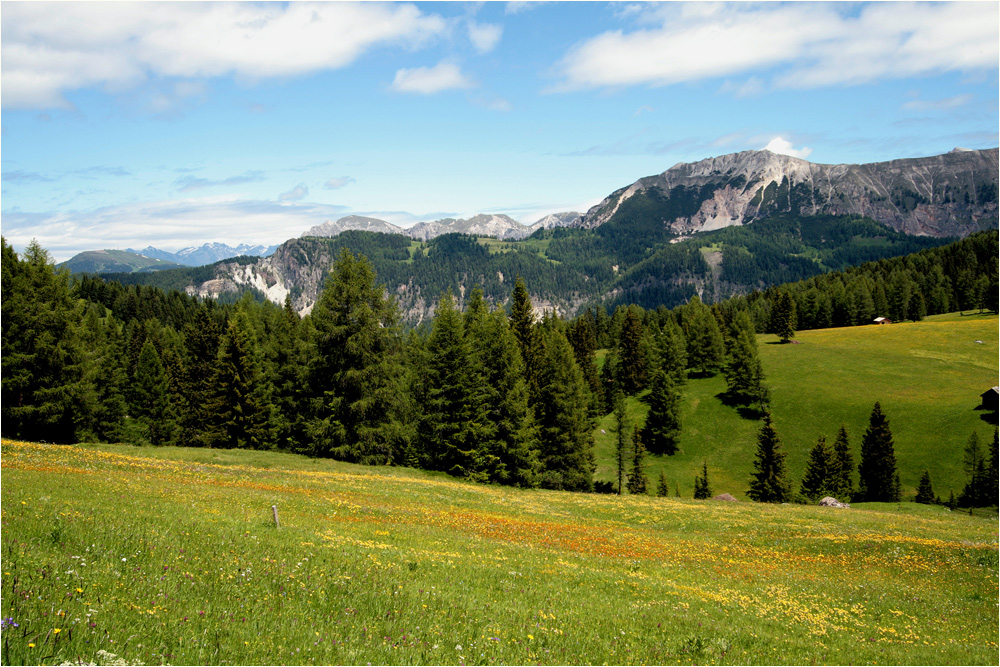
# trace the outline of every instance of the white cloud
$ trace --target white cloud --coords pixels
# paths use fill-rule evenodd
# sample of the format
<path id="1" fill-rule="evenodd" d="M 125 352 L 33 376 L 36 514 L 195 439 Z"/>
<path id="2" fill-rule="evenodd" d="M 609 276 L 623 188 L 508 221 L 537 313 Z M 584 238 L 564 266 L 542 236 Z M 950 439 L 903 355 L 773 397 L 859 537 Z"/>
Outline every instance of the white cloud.
<path id="1" fill-rule="evenodd" d="M 267 77 L 298 75 L 346 66 L 367 50 L 382 45 L 419 46 L 448 31 L 447 21 L 437 15 L 424 15 L 410 4 L 341 3 L 147 3 L 143 2 L 69 3 L 24 2 L 4 4 L 0 54 L 2 58 L 2 95 L 5 108 L 67 107 L 64 92 L 92 86 L 103 86 L 110 90 L 122 90 L 153 76 L 199 78 L 233 75 L 249 80 Z"/>
<path id="2" fill-rule="evenodd" d="M 488 53 L 494 49 L 501 39 L 503 30 L 502 26 L 495 24 L 480 24 L 470 20 L 468 24 L 468 32 L 470 40 L 478 52 L 482 54 Z"/>
<path id="3" fill-rule="evenodd" d="M 884 79 L 996 67 L 1000 56 L 1000 45 L 995 28 L 1000 18 L 998 3 L 980 2 L 911 3 L 895 2 L 858 6 L 845 3 L 730 3 L 656 4 L 636 22 L 644 26 L 654 19 L 658 24 L 629 32 L 609 31 L 587 40 L 571 49 L 556 68 L 559 79 L 552 91 L 637 85 L 660 86 L 711 78 L 753 74 L 745 86 L 735 88 L 735 92 L 751 93 L 762 84 L 753 80 L 774 67 L 773 86 L 796 88 L 859 84 Z"/>
<path id="4" fill-rule="evenodd" d="M 328 219 L 335 219 L 348 213 L 345 207 L 314 204 L 284 203 L 223 197 L 209 197 L 153 202 L 144 202 L 83 211 L 36 213 L 4 211 L 2 217 L 5 238 L 17 249 L 24 248 L 33 237 L 60 262 L 84 250 L 140 248 L 150 245 L 170 251 L 214 241 L 270 245 L 283 242 Z"/>
<path id="5" fill-rule="evenodd" d="M 341 177 L 330 177 L 324 184 L 324 189 L 329 189 L 333 190 L 342 188 L 351 183 L 356 182 L 354 178 L 347 176 L 343 176 Z"/>
<path id="6" fill-rule="evenodd" d="M 456 64 L 442 62 L 433 67 L 406 68 L 397 71 L 391 88 L 399 92 L 426 94 L 432 94 L 452 89 L 464 89 L 474 86 L 473 82 L 465 76 Z"/>
<path id="7" fill-rule="evenodd" d="M 303 184 L 298 184 L 289 191 L 282 193 L 278 197 L 280 201 L 299 201 L 308 196 L 309 192 L 308 187 Z"/>
<path id="8" fill-rule="evenodd" d="M 904 110 L 917 111 L 940 110 L 948 110 L 960 107 L 969 103 L 974 97 L 970 94 L 966 94 L 938 100 L 922 100 L 916 99 L 905 103 L 901 106 Z"/>
<path id="9" fill-rule="evenodd" d="M 763 147 L 763 150 L 767 150 L 774 153 L 805 159 L 812 153 L 812 148 L 804 147 L 797 149 L 788 141 L 780 137 L 774 137 L 767 145 Z"/>

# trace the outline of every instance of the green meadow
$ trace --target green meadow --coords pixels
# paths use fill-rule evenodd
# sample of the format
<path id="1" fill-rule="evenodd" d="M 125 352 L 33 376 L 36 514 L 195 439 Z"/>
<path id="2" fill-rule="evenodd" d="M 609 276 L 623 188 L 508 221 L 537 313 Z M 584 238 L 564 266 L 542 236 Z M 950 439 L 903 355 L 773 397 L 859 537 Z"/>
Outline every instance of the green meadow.
<path id="1" fill-rule="evenodd" d="M 997 520 L 910 502 L 919 474 L 928 468 L 940 496 L 963 486 L 962 448 L 974 429 L 985 443 L 995 428 L 977 408 L 980 392 L 997 383 L 997 316 L 949 315 L 911 324 L 799 332 L 796 344 L 780 345 L 769 335 L 758 340 L 772 390 L 774 421 L 787 453 L 791 478 L 801 480 L 808 451 L 821 434 L 832 439 L 842 422 L 849 431 L 856 459 L 872 405 L 879 400 L 890 418 L 905 495 L 900 504 L 856 504 L 848 510 L 799 505 L 762 505 L 745 501 L 759 424 L 721 401 L 723 377 L 691 379 L 685 389 L 684 435 L 678 455 L 649 458 L 650 487 L 662 469 L 683 497 L 617 496 L 483 486 L 408 468 L 364 467 L 276 452 L 114 445 L 61 446 L 2 441 L 2 660 L 3 664 L 898 664 L 994 664 L 998 651 Z M 598 479 L 614 479 L 612 419 L 597 426 Z M 742 502 L 691 501 L 693 478 L 707 461 L 713 493 L 729 492 Z M 640 422 L 646 405 L 630 398 L 632 416 Z"/>
<path id="2" fill-rule="evenodd" d="M 2 442 L 2 658 L 4 664 L 724 664 L 992 664 L 998 652 L 996 521 L 911 503 L 831 508 L 584 494 L 477 485 L 405 468 L 370 468 L 275 453 L 119 446 L 63 446 Z M 280 529 L 273 523 L 272 506 L 278 509 Z"/>
<path id="3" fill-rule="evenodd" d="M 962 466 L 963 450 L 974 430 L 985 447 L 992 439 L 997 417 L 979 410 L 980 394 L 998 383 L 998 317 L 994 314 L 952 314 L 929 317 L 922 322 L 803 331 L 796 333 L 796 344 L 779 345 L 775 335 L 758 336 L 759 349 L 772 395 L 772 415 L 796 490 L 805 471 L 809 452 L 822 435 L 832 444 L 841 424 L 846 425 L 856 464 L 860 457 L 860 445 L 875 401 L 879 401 L 890 422 L 905 501 L 914 497 L 922 471 L 929 470 L 935 492 L 946 500 L 951 489 L 957 497 L 967 481 Z M 737 408 L 725 405 L 720 397 L 727 389 L 723 375 L 690 379 L 684 389 L 683 432 L 678 454 L 647 458 L 651 491 L 663 470 L 672 492 L 677 484 L 683 497 L 692 497 L 695 476 L 700 474 L 703 462 L 707 463 L 713 494 L 728 493 L 743 500 L 753 469 L 759 420 L 742 418 Z M 598 466 L 596 480 L 616 480 L 614 418 L 610 414 L 603 419 L 596 434 Z M 633 420 L 641 425 L 649 408 L 638 398 L 628 399 Z"/>

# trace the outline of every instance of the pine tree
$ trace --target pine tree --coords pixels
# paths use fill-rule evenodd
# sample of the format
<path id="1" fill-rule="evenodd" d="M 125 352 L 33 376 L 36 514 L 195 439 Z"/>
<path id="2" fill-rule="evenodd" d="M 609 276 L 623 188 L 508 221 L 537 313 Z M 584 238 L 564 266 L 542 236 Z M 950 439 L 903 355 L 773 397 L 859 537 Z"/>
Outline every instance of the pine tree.
<path id="1" fill-rule="evenodd" d="M 593 474 L 595 467 L 593 449 L 593 427 L 589 417 L 589 397 L 583 375 L 576 363 L 571 347 L 559 328 L 550 328 L 540 337 L 538 374 L 539 398 L 536 404 L 536 417 L 539 428 L 540 454 L 542 465 L 542 485 L 548 488 L 583 491 L 590 491 L 593 487 Z"/>
<path id="2" fill-rule="evenodd" d="M 168 378 L 156 349 L 150 340 L 146 340 L 141 350 L 134 380 L 136 392 L 144 398 L 131 406 L 131 412 L 142 426 L 141 433 L 150 444 L 157 445 L 165 444 L 170 434 Z"/>
<path id="3" fill-rule="evenodd" d="M 870 417 L 869 425 L 861 443 L 861 460 L 859 464 L 859 486 L 855 500 L 865 502 L 894 502 L 896 498 L 896 476 L 897 472 L 893 441 L 888 419 L 882 411 L 880 404 L 876 402 Z"/>
<path id="4" fill-rule="evenodd" d="M 839 430 L 834 446 L 834 458 L 833 481 L 831 487 L 831 495 L 840 500 L 845 502 L 853 498 L 854 494 L 853 479 L 854 463 L 846 427 L 842 424 Z"/>
<path id="5" fill-rule="evenodd" d="M 595 359 L 597 346 L 594 322 L 589 309 L 571 325 L 567 333 L 568 339 L 573 348 L 575 358 L 590 389 L 592 398 L 591 413 L 594 417 L 603 413 L 603 393 Z"/>
<path id="6" fill-rule="evenodd" d="M 747 495 L 753 500 L 760 502 L 783 503 L 791 498 L 791 484 L 787 477 L 785 461 L 786 454 L 781 447 L 779 438 L 773 426 L 770 413 L 765 413 L 764 422 L 758 434 L 758 448 L 755 460 L 755 468 Z"/>
<path id="7" fill-rule="evenodd" d="M 658 369 L 653 376 L 652 388 L 647 399 L 650 407 L 642 433 L 643 441 L 647 443 L 649 450 L 655 454 L 673 454 L 677 451 L 681 433 L 680 410 L 680 395 L 671 377 L 662 369 Z"/>
<path id="8" fill-rule="evenodd" d="M 523 358 L 528 379 L 530 385 L 535 383 L 536 350 L 537 346 L 535 331 L 535 321 L 534 308 L 524 281 L 518 274 L 511 299 L 510 325 L 513 331 Z"/>
<path id="9" fill-rule="evenodd" d="M 916 496 L 916 502 L 923 504 L 936 504 L 938 501 L 933 490 L 929 473 L 926 469 L 922 475 L 918 484 Z"/>
<path id="10" fill-rule="evenodd" d="M 618 377 L 619 386 L 626 395 L 634 395 L 646 386 L 647 360 L 643 344 L 644 330 L 637 307 L 631 306 L 626 309 L 618 346 L 618 356 L 619 360 Z"/>
<path id="11" fill-rule="evenodd" d="M 779 293 L 772 311 L 770 328 L 771 332 L 777 334 L 782 343 L 787 343 L 794 337 L 797 326 L 796 305 L 791 293 L 786 290 L 782 289 Z"/>
<path id="12" fill-rule="evenodd" d="M 648 481 L 645 470 L 645 457 L 646 451 L 638 431 L 633 429 L 632 438 L 632 463 L 630 472 L 628 478 L 628 489 L 630 494 L 635 495 L 647 495 Z"/>
<path id="13" fill-rule="evenodd" d="M 802 494 L 814 502 L 825 496 L 830 496 L 834 494 L 835 473 L 837 466 L 835 451 L 828 446 L 824 437 L 820 437 L 817 443 L 811 450 L 805 475 L 802 482 L 801 489 Z"/>
<path id="14" fill-rule="evenodd" d="M 656 349 L 658 357 L 658 367 L 666 372 L 672 379 L 674 384 L 679 387 L 685 384 L 687 380 L 687 346 L 682 328 L 674 321 L 673 316 L 669 316 L 656 336 Z"/>
<path id="15" fill-rule="evenodd" d="M 968 480 L 958 499 L 959 507 L 981 507 L 996 503 L 996 497 L 990 497 L 990 483 L 986 453 L 980 444 L 978 434 L 973 431 L 964 450 L 963 465 Z"/>
<path id="16" fill-rule="evenodd" d="M 990 483 L 990 494 L 996 503 L 1000 492 L 1000 461 L 998 461 L 998 443 L 998 438 L 1000 438 L 1000 432 L 995 428 L 994 437 L 991 444 L 990 453 L 990 462 L 988 472 Z"/>
<path id="17" fill-rule="evenodd" d="M 396 304 L 386 293 L 384 286 L 377 285 L 375 273 L 369 261 L 362 255 L 356 257 L 345 247 L 335 263 L 310 317 L 316 354 L 313 358 L 309 373 L 313 412 L 308 431 L 313 440 L 313 453 L 369 465 L 393 463 L 401 458 L 412 435 L 409 425 L 402 422 L 405 393 L 401 335 L 399 329 Z"/>
<path id="18" fill-rule="evenodd" d="M 660 473 L 657 488 L 657 497 L 667 497 L 669 494 L 669 488 L 667 480 L 664 471 L 661 470 Z"/>
<path id="19" fill-rule="evenodd" d="M 532 411 L 529 406 L 528 388 L 524 373 L 524 364 L 513 332 L 508 324 L 506 316 L 500 308 L 488 314 L 479 290 L 473 290 L 465 320 L 466 334 L 470 346 L 474 392 L 481 396 L 488 436 L 478 442 L 477 455 L 478 465 L 489 481 L 526 487 L 536 486 L 539 469 L 537 432 Z"/>
<path id="20" fill-rule="evenodd" d="M 627 406 L 624 396 L 620 390 L 615 395 L 613 403 L 614 407 L 613 411 L 615 422 L 616 445 L 615 449 L 618 487 L 618 495 L 624 495 L 629 443 L 631 439 L 632 423 L 627 411 Z"/>
<path id="21" fill-rule="evenodd" d="M 77 326 L 83 314 L 80 304 L 71 297 L 68 271 L 56 271 L 49 255 L 35 240 L 31 241 L 20 258 L 3 238 L 2 243 L 2 288 L 0 326 L 2 330 L 2 409 L 3 434 L 23 439 L 75 443 L 79 422 L 88 418 L 80 413 L 81 397 L 94 390 L 85 386 Z"/>
<path id="22" fill-rule="evenodd" d="M 226 448 L 270 449 L 273 445 L 273 434 L 272 430 L 273 410 L 267 384 L 262 372 L 259 348 L 250 316 L 245 307 L 237 310 L 231 318 L 221 339 L 212 384 L 217 390 L 211 403 L 215 426 L 215 443 Z"/>
<path id="23" fill-rule="evenodd" d="M 712 497 L 712 493 L 707 472 L 707 462 L 703 462 L 703 468 L 702 475 L 695 479 L 694 493 L 693 497 L 696 499 L 708 499 Z"/>
<path id="24" fill-rule="evenodd" d="M 687 358 L 688 368 L 699 370 L 701 375 L 706 376 L 714 374 L 722 365 L 724 358 L 724 344 L 722 335 L 717 322 L 710 309 L 702 303 L 697 296 L 693 296 L 689 302 L 684 308 L 684 334 L 687 345 Z"/>
<path id="25" fill-rule="evenodd" d="M 464 335 L 462 318 L 456 310 L 452 295 L 447 291 L 438 302 L 431 334 L 428 342 L 429 366 L 427 401 L 419 428 L 420 439 L 424 451 L 430 454 L 430 463 L 433 469 L 442 470 L 456 476 L 477 475 L 476 450 L 479 439 L 486 435 L 485 415 L 481 411 L 482 397 L 480 391 L 474 391 L 470 348 Z"/>
<path id="26" fill-rule="evenodd" d="M 769 392 L 764 382 L 763 366 L 759 358 L 755 331 L 748 312 L 744 310 L 737 313 L 732 322 L 725 366 L 724 370 L 727 382 L 729 396 L 739 404 L 746 405 L 757 405 L 762 412 L 769 401 Z"/>

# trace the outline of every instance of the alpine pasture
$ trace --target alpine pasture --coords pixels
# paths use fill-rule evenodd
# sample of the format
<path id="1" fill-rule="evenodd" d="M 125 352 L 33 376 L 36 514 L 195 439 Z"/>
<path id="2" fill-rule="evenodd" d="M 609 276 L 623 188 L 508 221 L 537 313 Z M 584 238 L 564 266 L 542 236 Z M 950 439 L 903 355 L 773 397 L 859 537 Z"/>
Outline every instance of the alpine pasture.
<path id="1" fill-rule="evenodd" d="M 3 663 L 8 664 L 108 663 L 162 664 L 991 664 L 998 653 L 997 521 L 910 502 L 834 508 L 690 500 L 690 481 L 707 460 L 714 492 L 745 498 L 758 424 L 718 400 L 724 381 L 692 378 L 685 390 L 685 433 L 680 454 L 650 459 L 650 488 L 663 468 L 685 498 L 586 494 L 478 485 L 408 468 L 366 467 L 272 452 L 116 445 L 61 446 L 2 441 Z M 955 315 L 911 324 L 797 333 L 798 345 L 761 345 L 778 428 L 796 485 L 814 439 L 846 422 L 856 454 L 872 402 L 881 400 L 891 420 L 906 496 L 923 468 L 930 468 L 939 495 L 962 483 L 961 447 L 974 427 L 985 437 L 992 428 L 975 409 L 981 384 L 996 380 L 997 317 Z M 598 429 L 598 479 L 608 477 L 610 429 Z"/>

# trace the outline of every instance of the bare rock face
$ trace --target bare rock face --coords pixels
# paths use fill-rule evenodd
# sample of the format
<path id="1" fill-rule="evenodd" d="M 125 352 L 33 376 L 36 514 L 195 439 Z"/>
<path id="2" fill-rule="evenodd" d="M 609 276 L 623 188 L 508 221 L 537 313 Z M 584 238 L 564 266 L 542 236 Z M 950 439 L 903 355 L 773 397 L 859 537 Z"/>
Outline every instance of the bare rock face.
<path id="1" fill-rule="evenodd" d="M 841 508 L 850 508 L 850 504 L 843 503 L 832 497 L 825 497 L 818 502 L 818 506 Z"/>
<path id="2" fill-rule="evenodd" d="M 903 233 L 919 235 L 964 237 L 976 231 L 998 225 L 998 149 L 972 151 L 955 151 L 937 156 L 859 165 L 824 165 L 766 151 L 749 151 L 676 165 L 659 175 L 644 178 L 613 193 L 587 212 L 577 226 L 593 228 L 613 220 L 636 197 L 647 199 L 644 210 L 662 210 L 662 224 L 676 234 L 705 231 L 749 223 L 770 215 L 785 213 L 800 215 L 857 215 L 869 217 Z"/>

